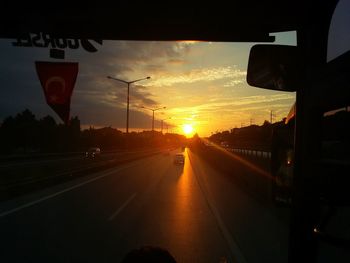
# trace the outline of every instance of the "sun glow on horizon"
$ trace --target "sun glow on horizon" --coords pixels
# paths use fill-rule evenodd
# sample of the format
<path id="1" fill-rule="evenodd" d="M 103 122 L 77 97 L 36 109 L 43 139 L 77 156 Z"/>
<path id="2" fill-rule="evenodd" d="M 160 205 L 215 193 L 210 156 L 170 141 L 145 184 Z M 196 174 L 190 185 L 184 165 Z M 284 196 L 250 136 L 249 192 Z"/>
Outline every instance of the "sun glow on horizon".
<path id="1" fill-rule="evenodd" d="M 182 127 L 182 129 L 185 135 L 188 137 L 192 135 L 193 135 L 194 131 L 194 129 L 192 125 L 190 124 L 184 124 Z"/>

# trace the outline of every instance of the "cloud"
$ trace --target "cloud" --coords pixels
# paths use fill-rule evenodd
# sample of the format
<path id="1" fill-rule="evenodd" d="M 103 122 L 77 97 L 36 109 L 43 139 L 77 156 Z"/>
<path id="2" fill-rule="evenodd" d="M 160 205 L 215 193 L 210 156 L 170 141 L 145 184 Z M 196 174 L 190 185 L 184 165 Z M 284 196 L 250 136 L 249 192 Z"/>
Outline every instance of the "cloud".
<path id="1" fill-rule="evenodd" d="M 182 65 L 187 63 L 187 61 L 183 59 L 170 59 L 167 61 L 169 64 L 176 65 Z"/>
<path id="2" fill-rule="evenodd" d="M 99 49 L 97 53 L 88 53 L 83 50 L 66 50 L 66 61 L 79 62 L 79 72 L 72 99 L 72 115 L 78 115 L 83 125 L 111 126 L 125 129 L 127 84 L 107 79 L 107 75 L 126 80 L 131 80 L 151 76 L 150 80 L 142 81 L 132 84 L 130 88 L 130 127 L 148 129 L 151 125 L 151 112 L 140 110 L 135 106 L 155 107 L 164 105 L 169 108 L 165 111 L 167 115 L 174 117 L 169 123 L 188 121 L 207 125 L 208 130 L 221 125 L 229 125 L 234 119 L 245 118 L 253 113 L 257 115 L 256 119 L 266 115 L 266 110 L 274 106 L 276 115 L 283 113 L 295 99 L 294 95 L 287 94 L 248 96 L 246 90 L 224 88 L 239 86 L 245 84 L 246 71 L 230 64 L 226 60 L 227 54 L 222 50 L 211 53 L 207 60 L 203 57 L 207 49 L 195 42 L 154 42 L 132 41 L 106 41 Z M 49 49 L 31 48 L 15 48 L 11 46 L 11 41 L 0 41 L 0 45 L 2 58 L 0 62 L 0 122 L 3 117 L 15 114 L 25 108 L 29 108 L 38 116 L 49 114 L 55 116 L 54 112 L 46 104 L 42 89 L 34 67 L 34 61 L 60 61 L 49 59 Z M 163 117 L 157 111 L 157 118 Z M 197 46 L 201 49 L 194 50 Z"/>
<path id="3" fill-rule="evenodd" d="M 279 101 L 290 100 L 294 100 L 296 96 L 289 94 L 277 94 L 273 95 L 267 95 L 251 96 L 241 97 L 238 99 L 228 98 L 230 99 L 224 98 L 215 98 L 211 99 L 209 103 L 204 103 L 199 105 L 186 107 L 182 107 L 174 109 L 174 112 L 185 112 L 191 110 L 201 111 L 202 110 L 211 111 L 220 110 L 239 107 L 241 110 L 245 108 L 241 106 L 245 106 L 250 105 L 250 106 L 259 104 L 274 103 Z"/>
<path id="4" fill-rule="evenodd" d="M 202 104 L 184 107 L 177 107 L 170 109 L 169 115 L 174 116 L 173 120 L 177 123 L 181 123 L 185 121 L 184 116 L 188 116 L 187 119 L 201 127 L 201 132 L 207 133 L 213 129 L 213 125 L 220 127 L 220 129 L 227 129 L 236 125 L 240 125 L 243 122 L 249 123 L 251 117 L 256 124 L 260 123 L 269 118 L 271 108 L 274 112 L 274 120 L 281 120 L 288 112 L 295 99 L 294 94 L 274 94 L 272 95 L 246 96 L 238 99 L 218 97 L 217 98 L 213 98 Z"/>
<path id="5" fill-rule="evenodd" d="M 167 61 L 185 61 L 184 56 L 189 52 L 191 47 L 177 42 L 153 42 L 131 41 L 105 41 L 104 45 L 100 47 L 97 53 L 88 53 L 83 50 L 66 50 L 66 61 L 79 62 L 79 72 L 72 99 L 72 114 L 78 115 L 84 124 L 106 125 L 110 124 L 123 127 L 125 121 L 126 85 L 105 78 L 109 75 L 128 80 L 163 72 Z M 9 115 L 13 115 L 26 108 L 30 108 L 38 117 L 48 114 L 56 116 L 46 103 L 34 66 L 34 61 L 54 61 L 49 56 L 49 49 L 35 48 L 16 48 L 11 45 L 12 40 L 1 40 L 0 45 L 2 58 L 0 62 L 1 73 L 0 78 L 0 120 Z M 137 105 L 152 106 L 160 104 L 147 86 L 133 84 L 130 89 L 130 106 Z M 130 118 L 134 118 L 134 125 L 138 127 L 147 126 L 149 119 L 148 115 L 139 111 L 135 111 Z"/>
<path id="6" fill-rule="evenodd" d="M 165 73 L 158 75 L 156 79 L 146 84 L 148 86 L 171 86 L 177 84 L 184 84 L 193 83 L 201 81 L 212 81 L 224 79 L 228 79 L 237 80 L 244 79 L 246 75 L 246 71 L 244 71 L 235 67 L 228 66 L 224 67 L 204 68 L 197 69 L 193 69 L 183 73 Z"/>
<path id="7" fill-rule="evenodd" d="M 181 60 L 185 53 L 189 52 L 189 47 L 183 48 L 181 43 L 173 42 L 160 42 L 124 41 L 115 42 L 107 41 L 106 45 L 97 58 L 82 56 L 82 62 L 85 67 L 81 69 L 84 73 L 79 75 L 79 84 L 76 89 L 80 96 L 83 96 L 86 102 L 90 102 L 98 100 L 101 104 L 120 107 L 125 107 L 126 101 L 127 87 L 125 83 L 107 79 L 106 76 L 110 75 L 127 81 L 136 78 L 143 78 L 136 72 L 141 72 L 147 76 L 156 74 L 165 70 L 164 62 L 170 60 Z M 160 104 L 155 97 L 144 84 L 150 82 L 147 80 L 130 85 L 130 105 L 137 105 L 152 106 Z"/>
<path id="8" fill-rule="evenodd" d="M 245 83 L 245 79 L 243 78 L 238 78 L 240 79 L 236 78 L 238 79 L 233 79 L 228 82 L 222 86 L 227 87 L 234 87 L 240 84 Z"/>
<path id="9" fill-rule="evenodd" d="M 153 99 L 154 95 L 148 91 L 146 90 L 144 86 L 135 86 L 132 90 L 130 97 L 132 101 L 132 104 L 137 105 L 141 105 L 149 107 L 154 106 L 159 104 L 160 103 Z"/>

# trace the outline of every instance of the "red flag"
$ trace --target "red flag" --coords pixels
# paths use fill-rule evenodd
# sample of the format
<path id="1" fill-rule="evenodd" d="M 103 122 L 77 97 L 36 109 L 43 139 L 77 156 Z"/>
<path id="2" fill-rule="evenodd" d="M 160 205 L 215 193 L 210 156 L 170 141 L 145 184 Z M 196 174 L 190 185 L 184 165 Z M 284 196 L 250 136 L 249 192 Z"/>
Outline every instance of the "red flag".
<path id="1" fill-rule="evenodd" d="M 47 104 L 53 109 L 66 124 L 68 123 L 70 114 L 70 103 L 72 94 L 76 80 L 78 72 L 78 63 L 68 62 L 39 62 L 35 62 L 37 73 L 43 89 L 46 99 Z"/>

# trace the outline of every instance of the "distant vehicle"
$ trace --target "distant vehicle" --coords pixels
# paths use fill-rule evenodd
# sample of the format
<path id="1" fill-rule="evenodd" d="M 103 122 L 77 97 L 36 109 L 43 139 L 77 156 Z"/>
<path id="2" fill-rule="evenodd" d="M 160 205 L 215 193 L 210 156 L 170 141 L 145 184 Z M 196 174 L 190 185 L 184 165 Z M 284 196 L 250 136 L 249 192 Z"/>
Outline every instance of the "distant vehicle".
<path id="1" fill-rule="evenodd" d="M 225 141 L 224 141 L 220 143 L 221 147 L 225 148 L 229 148 L 229 143 Z"/>
<path id="2" fill-rule="evenodd" d="M 184 164 L 185 160 L 185 158 L 183 154 L 181 153 L 179 153 L 175 155 L 174 158 L 174 164 Z"/>
<path id="3" fill-rule="evenodd" d="M 204 141 L 205 146 L 210 147 L 214 146 L 214 144 L 212 142 L 208 141 Z"/>
<path id="4" fill-rule="evenodd" d="M 92 158 L 92 159 L 100 156 L 101 152 L 100 148 L 96 147 L 92 147 L 90 148 L 86 151 L 85 156 L 87 158 Z"/>

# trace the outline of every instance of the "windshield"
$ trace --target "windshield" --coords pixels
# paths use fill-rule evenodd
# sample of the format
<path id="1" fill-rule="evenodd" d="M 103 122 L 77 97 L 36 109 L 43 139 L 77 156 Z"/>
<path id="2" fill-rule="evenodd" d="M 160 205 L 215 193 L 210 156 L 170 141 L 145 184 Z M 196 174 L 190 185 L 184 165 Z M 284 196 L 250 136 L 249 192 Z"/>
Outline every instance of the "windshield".
<path id="1" fill-rule="evenodd" d="M 287 262 L 292 170 L 293 130 L 275 131 L 279 127 L 286 128 L 285 119 L 295 101 L 295 93 L 258 89 L 248 86 L 246 79 L 249 50 L 256 43 L 228 43 L 185 41 L 171 42 L 115 41 L 91 42 L 97 52 L 90 53 L 83 49 L 65 49 L 64 59 L 49 57 L 49 48 L 21 47 L 25 40 L 3 39 L 0 43 L 1 51 L 0 128 L 2 151 L 0 155 L 0 221 L 3 262 L 120 262 L 130 250 L 146 245 L 166 248 L 178 262 Z M 275 44 L 296 45 L 296 32 L 277 33 Z M 280 163 L 270 167 L 274 133 L 279 145 L 284 145 L 283 150 L 276 150 Z M 185 156 L 182 165 L 174 165 L 174 157 Z M 87 152 L 100 152 L 99 157 L 87 158 Z"/>

